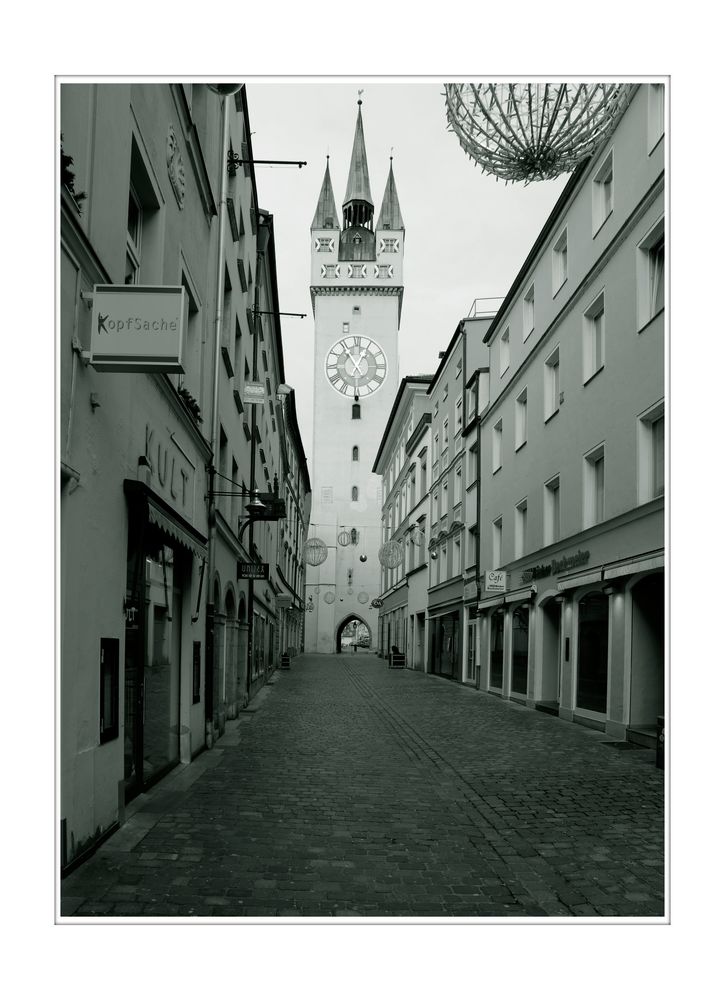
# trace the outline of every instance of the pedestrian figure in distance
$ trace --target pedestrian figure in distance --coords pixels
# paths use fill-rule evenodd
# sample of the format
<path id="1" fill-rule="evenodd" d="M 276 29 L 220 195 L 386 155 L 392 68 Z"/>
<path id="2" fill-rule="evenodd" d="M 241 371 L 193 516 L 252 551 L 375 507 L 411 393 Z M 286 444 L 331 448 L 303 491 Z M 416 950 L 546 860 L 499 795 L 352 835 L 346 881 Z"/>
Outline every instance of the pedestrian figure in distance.
<path id="1" fill-rule="evenodd" d="M 353 646 L 354 650 L 354 653 L 357 653 L 357 642 L 355 642 Z"/>

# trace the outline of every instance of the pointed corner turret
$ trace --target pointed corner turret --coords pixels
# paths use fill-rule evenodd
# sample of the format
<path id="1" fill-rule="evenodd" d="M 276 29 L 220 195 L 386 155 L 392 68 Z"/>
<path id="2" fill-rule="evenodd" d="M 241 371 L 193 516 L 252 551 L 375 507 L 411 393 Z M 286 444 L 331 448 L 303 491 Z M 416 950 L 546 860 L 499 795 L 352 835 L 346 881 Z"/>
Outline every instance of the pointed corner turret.
<path id="1" fill-rule="evenodd" d="M 316 211 L 311 226 L 311 230 L 326 229 L 340 229 L 339 219 L 337 214 L 329 167 L 329 157 L 328 155 L 325 172 Z"/>
<path id="2" fill-rule="evenodd" d="M 404 224 L 399 204 L 393 171 L 393 164 L 391 155 L 389 172 L 379 217 L 376 227 L 376 231 L 385 230 L 391 230 L 404 231 Z"/>

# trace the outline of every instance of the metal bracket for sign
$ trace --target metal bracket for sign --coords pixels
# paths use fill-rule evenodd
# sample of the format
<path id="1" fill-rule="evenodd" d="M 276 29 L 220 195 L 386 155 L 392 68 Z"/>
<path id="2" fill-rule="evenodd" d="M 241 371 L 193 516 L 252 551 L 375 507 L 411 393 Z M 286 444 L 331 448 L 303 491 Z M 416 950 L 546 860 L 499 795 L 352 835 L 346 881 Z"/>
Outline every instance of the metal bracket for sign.
<path id="1" fill-rule="evenodd" d="M 94 298 L 94 293 L 82 291 L 80 295 L 81 300 L 86 303 L 87 308 L 90 310 L 92 309 Z"/>
<path id="2" fill-rule="evenodd" d="M 196 623 L 199 619 L 201 598 L 202 594 L 202 587 L 206 564 L 206 558 L 203 558 L 199 579 L 199 588 L 197 600 L 196 612 L 192 619 L 192 623 Z"/>

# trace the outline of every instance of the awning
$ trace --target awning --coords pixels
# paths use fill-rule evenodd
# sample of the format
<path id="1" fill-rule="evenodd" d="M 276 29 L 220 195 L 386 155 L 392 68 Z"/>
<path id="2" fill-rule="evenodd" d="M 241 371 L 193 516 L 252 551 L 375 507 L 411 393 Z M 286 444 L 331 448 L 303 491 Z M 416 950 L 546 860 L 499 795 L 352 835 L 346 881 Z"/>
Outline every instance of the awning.
<path id="1" fill-rule="evenodd" d="M 167 536 L 189 550 L 200 559 L 206 558 L 207 539 L 143 482 L 128 479 L 123 482 L 124 491 L 131 502 L 139 503 L 145 506 L 149 523 L 156 525 Z"/>
<path id="2" fill-rule="evenodd" d="M 647 571 L 655 569 L 663 569 L 665 564 L 664 550 L 660 550 L 659 552 L 647 553 L 640 555 L 610 566 L 605 566 L 604 571 L 604 578 L 605 580 Z"/>
<path id="3" fill-rule="evenodd" d="M 493 594 L 489 597 L 483 599 L 478 602 L 478 609 L 491 609 L 498 606 L 509 605 L 529 600 L 536 594 L 536 587 L 529 584 L 529 586 L 510 591 Z"/>

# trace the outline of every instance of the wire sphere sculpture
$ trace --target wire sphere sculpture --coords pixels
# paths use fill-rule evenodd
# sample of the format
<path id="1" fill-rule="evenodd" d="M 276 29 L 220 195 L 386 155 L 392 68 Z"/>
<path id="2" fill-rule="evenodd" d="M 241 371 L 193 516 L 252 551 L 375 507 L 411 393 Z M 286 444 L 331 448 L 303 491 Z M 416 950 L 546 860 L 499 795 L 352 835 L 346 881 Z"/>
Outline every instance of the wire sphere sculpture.
<path id="1" fill-rule="evenodd" d="M 367 592 L 361 590 L 357 596 L 358 602 L 362 604 L 366 604 L 369 600 L 369 596 Z"/>
<path id="2" fill-rule="evenodd" d="M 328 591 L 324 596 L 324 600 L 328 605 L 334 603 L 335 599 L 335 595 L 334 592 Z"/>
<path id="3" fill-rule="evenodd" d="M 445 94 L 448 128 L 456 134 L 464 151 L 488 173 L 507 182 L 545 180 L 571 171 L 610 135 L 630 99 L 631 87 L 627 84 L 553 84 L 547 83 L 525 84 L 445 83 Z"/>
<path id="4" fill-rule="evenodd" d="M 325 562 L 327 555 L 327 546 L 323 540 L 314 537 L 306 541 L 303 551 L 305 562 L 312 566 L 318 566 Z"/>
<path id="5" fill-rule="evenodd" d="M 404 558 L 404 550 L 402 545 L 396 541 L 388 541 L 383 544 L 378 553 L 380 563 L 386 568 L 391 569 L 401 564 Z"/>
<path id="6" fill-rule="evenodd" d="M 338 544 L 344 547 L 348 546 L 351 541 L 351 535 L 349 531 L 345 530 L 339 532 L 337 538 Z"/>

